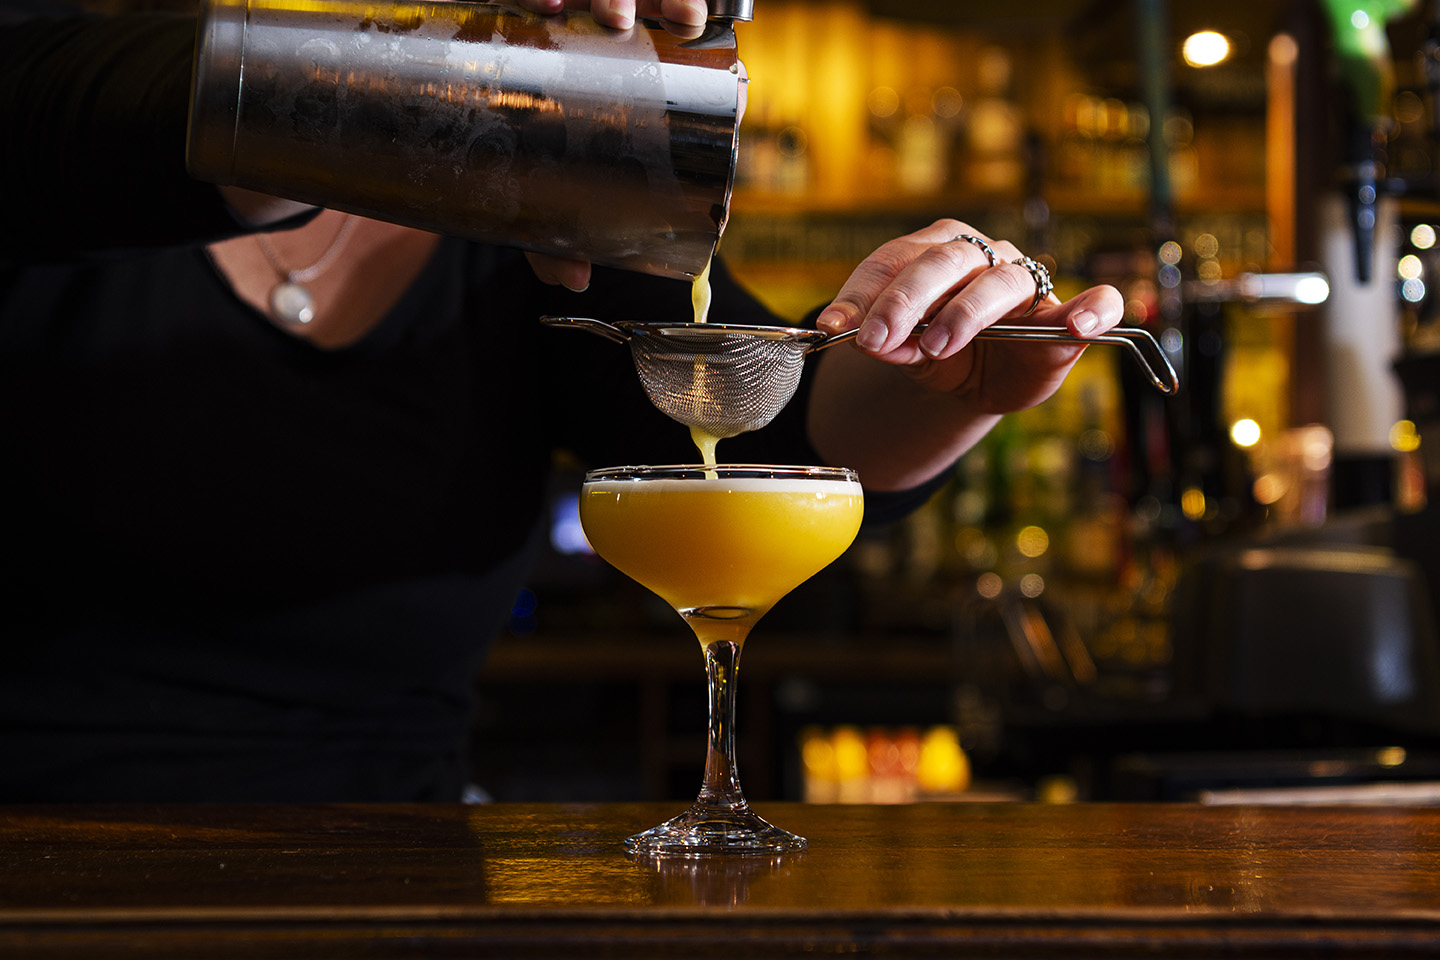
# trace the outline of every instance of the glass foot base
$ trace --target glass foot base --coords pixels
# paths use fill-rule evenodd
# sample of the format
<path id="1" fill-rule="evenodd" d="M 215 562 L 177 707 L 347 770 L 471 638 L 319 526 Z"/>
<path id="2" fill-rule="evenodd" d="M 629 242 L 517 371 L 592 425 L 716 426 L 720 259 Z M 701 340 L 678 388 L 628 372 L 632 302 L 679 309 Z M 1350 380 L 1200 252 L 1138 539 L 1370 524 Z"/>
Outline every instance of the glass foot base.
<path id="1" fill-rule="evenodd" d="M 806 839 L 769 823 L 748 809 L 706 809 L 697 805 L 666 822 L 626 839 L 625 848 L 631 854 L 648 856 L 699 857 L 722 855 L 769 855 L 805 849 Z"/>

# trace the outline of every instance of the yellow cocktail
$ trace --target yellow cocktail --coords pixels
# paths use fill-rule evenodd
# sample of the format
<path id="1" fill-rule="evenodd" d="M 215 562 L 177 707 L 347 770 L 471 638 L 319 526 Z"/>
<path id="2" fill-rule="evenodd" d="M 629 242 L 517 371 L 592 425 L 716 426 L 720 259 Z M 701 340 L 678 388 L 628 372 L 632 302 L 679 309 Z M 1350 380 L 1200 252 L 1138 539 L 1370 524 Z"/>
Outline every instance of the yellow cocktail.
<path id="1" fill-rule="evenodd" d="M 593 480 L 585 483 L 580 509 L 585 532 L 595 550 L 612 565 L 662 597 L 694 626 L 702 643 L 720 639 L 742 641 L 749 628 L 783 596 L 838 557 L 854 540 L 864 508 L 859 482 L 842 478 L 737 476 L 728 468 L 723 476 L 648 480 Z"/>
<path id="2" fill-rule="evenodd" d="M 736 465 L 698 465 L 667 467 L 624 467 L 590 471 L 581 490 L 580 514 L 585 533 L 596 552 L 621 571 L 667 600 L 691 626 L 704 649 L 710 690 L 710 731 L 704 783 L 695 804 L 686 813 L 626 841 L 630 851 L 649 854 L 695 856 L 717 853 L 775 853 L 804 847 L 805 840 L 771 825 L 750 811 L 741 791 L 733 756 L 734 680 L 740 650 L 753 624 L 788 592 L 838 557 L 854 540 L 863 512 L 863 492 L 854 472 L 843 468 Z"/>

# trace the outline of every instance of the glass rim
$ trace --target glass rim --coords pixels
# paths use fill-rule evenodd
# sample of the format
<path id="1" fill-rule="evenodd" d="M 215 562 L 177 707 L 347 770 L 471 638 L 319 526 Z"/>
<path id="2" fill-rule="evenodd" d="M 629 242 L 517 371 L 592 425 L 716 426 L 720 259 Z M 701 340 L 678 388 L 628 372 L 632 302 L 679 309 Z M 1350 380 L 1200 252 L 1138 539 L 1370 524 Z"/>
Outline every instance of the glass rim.
<path id="1" fill-rule="evenodd" d="M 603 481 L 640 481 L 650 479 L 802 479 L 859 482 L 859 475 L 853 468 L 833 466 L 815 466 L 738 463 L 713 464 L 625 465 L 596 468 L 585 472 L 583 482 L 588 483 Z"/>

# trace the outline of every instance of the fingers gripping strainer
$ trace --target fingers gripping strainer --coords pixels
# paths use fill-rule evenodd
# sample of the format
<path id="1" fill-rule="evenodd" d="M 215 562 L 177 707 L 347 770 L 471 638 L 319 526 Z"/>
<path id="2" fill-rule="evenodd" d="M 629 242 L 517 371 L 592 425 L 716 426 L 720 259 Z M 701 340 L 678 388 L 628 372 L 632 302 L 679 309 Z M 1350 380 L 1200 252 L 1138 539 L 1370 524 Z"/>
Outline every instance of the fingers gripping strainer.
<path id="1" fill-rule="evenodd" d="M 583 329 L 619 343 L 628 343 L 641 384 L 654 405 L 672 419 L 723 440 L 768 424 L 792 398 L 798 386 L 807 354 L 853 338 L 856 330 L 833 336 L 812 329 L 703 323 L 605 322 L 588 318 L 544 316 L 540 322 L 552 326 Z M 1161 347 L 1148 332 L 1135 328 L 1115 329 L 1094 338 L 1079 338 L 1060 327 L 990 326 L 975 338 L 1117 344 L 1126 348 L 1159 391 L 1171 395 L 1179 389 L 1178 377 Z"/>

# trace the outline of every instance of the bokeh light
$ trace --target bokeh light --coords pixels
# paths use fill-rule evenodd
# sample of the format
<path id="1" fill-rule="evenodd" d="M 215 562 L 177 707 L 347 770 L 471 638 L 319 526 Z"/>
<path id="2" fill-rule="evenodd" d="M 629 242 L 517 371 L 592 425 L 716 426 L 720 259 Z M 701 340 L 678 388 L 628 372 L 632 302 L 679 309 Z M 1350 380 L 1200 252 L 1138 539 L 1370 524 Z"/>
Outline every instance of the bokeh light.
<path id="1" fill-rule="evenodd" d="M 1247 448 L 1255 445 L 1261 438 L 1262 433 L 1259 424 L 1252 419 L 1242 418 L 1232 424 L 1230 430 L 1231 441 L 1238 446 Z"/>
<path id="2" fill-rule="evenodd" d="M 1194 33 L 1183 41 L 1181 52 L 1186 63 L 1193 67 L 1203 67 L 1212 66 L 1222 62 L 1230 56 L 1231 44 L 1226 36 L 1216 31 L 1205 30 Z"/>

